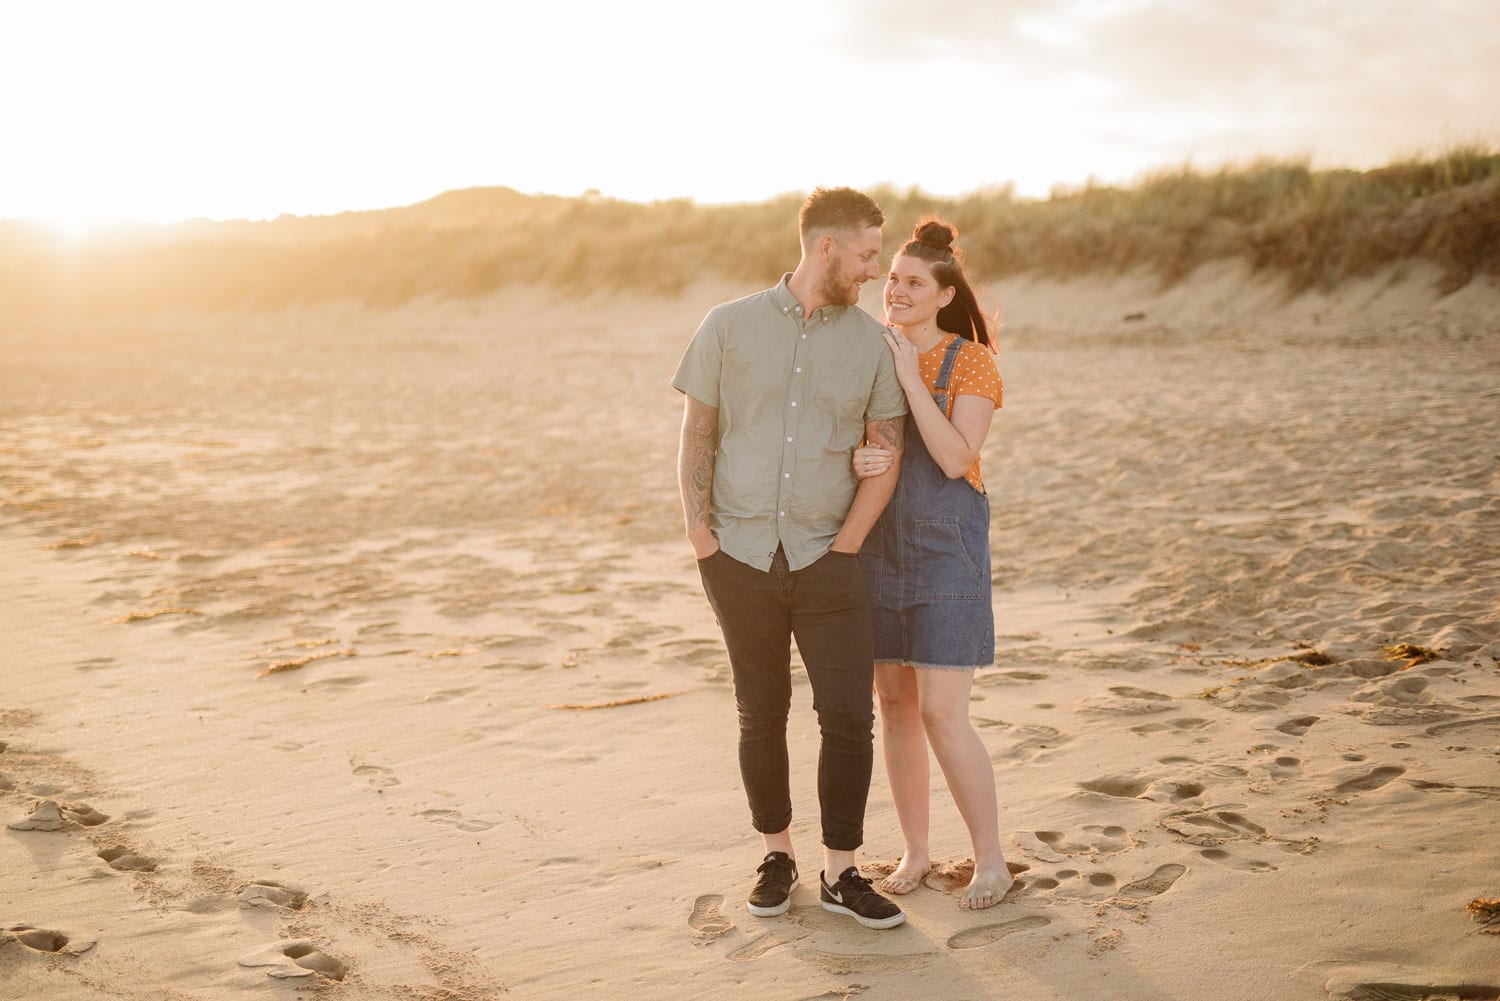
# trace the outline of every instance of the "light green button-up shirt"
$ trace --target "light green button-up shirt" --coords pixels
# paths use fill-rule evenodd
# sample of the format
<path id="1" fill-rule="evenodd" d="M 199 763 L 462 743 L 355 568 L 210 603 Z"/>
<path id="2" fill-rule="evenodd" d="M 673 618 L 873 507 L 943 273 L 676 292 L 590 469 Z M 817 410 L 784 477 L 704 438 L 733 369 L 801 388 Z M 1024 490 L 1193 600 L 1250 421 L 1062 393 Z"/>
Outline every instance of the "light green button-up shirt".
<path id="1" fill-rule="evenodd" d="M 858 484 L 851 467 L 852 452 L 862 440 L 867 422 L 896 418 L 908 410 L 880 324 L 856 306 L 823 306 L 807 317 L 787 286 L 788 274 L 776 287 L 713 308 L 702 322 L 671 381 L 674 388 L 718 410 L 718 442 L 711 498 L 712 526 L 728 556 L 768 572 L 777 546 L 783 546 L 791 570 L 807 567 L 827 552 L 849 511 Z"/>

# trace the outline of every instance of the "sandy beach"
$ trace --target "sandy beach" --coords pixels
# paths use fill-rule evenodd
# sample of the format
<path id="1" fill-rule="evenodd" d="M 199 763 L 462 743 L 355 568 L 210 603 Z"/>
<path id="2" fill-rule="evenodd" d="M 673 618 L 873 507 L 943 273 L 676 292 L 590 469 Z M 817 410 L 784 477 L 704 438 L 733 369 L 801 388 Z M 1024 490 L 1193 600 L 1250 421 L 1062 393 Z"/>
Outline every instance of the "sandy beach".
<path id="1" fill-rule="evenodd" d="M 345 307 L 0 325 L 0 825 L 0 999 L 487 998 L 1008 999 L 1494 999 L 1500 996 L 1500 903 L 1500 843 L 1500 286 L 1482 278 L 1445 297 L 1421 265 L 1297 297 L 1235 265 L 1209 265 L 1167 290 L 1149 277 L 1004 283 L 1000 363 L 1007 395 L 982 459 L 991 492 L 998 665 L 979 674 L 971 711 L 995 763 L 1005 848 L 1021 879 L 1001 906 L 973 913 L 956 906 L 968 838 L 935 767 L 932 824 L 939 871 L 905 900 L 907 925 L 875 933 L 822 910 L 808 873 L 783 918 L 750 917 L 742 901 L 761 853 L 739 786 L 729 668 L 681 531 L 674 466 L 681 402 L 667 380 L 707 308 L 754 289 L 702 283 L 671 299 L 578 298 L 536 288 L 384 311 Z M 798 669 L 791 729 L 797 845 L 805 866 L 818 856 L 814 714 Z M 898 826 L 878 763 L 860 861 L 873 872 L 900 853 Z"/>

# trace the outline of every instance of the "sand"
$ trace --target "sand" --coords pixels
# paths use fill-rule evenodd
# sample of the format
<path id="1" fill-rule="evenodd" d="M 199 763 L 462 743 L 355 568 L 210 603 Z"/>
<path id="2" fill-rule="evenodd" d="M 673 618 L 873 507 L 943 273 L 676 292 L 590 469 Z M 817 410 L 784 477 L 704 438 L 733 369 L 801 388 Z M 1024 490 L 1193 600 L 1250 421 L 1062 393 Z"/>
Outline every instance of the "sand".
<path id="1" fill-rule="evenodd" d="M 760 852 L 739 788 L 728 667 L 679 525 L 673 462 L 681 403 L 666 383 L 687 337 L 710 304 L 750 290 L 701 284 L 674 301 L 602 297 L 576 302 L 539 289 L 379 313 L 335 305 L 290 312 L 0 326 L 0 825 L 0 867 L 0 998 L 578 998 L 1483 998 L 1500 996 L 1500 925 L 1478 901 L 1500 894 L 1500 288 L 1480 282 L 1443 299 L 1420 268 L 1293 299 L 1271 282 L 1218 266 L 1164 292 L 1150 278 L 1002 284 L 1007 402 L 983 455 L 992 495 L 998 666 L 978 676 L 972 713 L 995 763 L 1006 849 L 1022 878 L 1001 906 L 975 913 L 956 906 L 968 839 L 934 768 L 934 876 L 905 900 L 907 925 L 871 932 L 818 907 L 814 719 L 800 668 L 792 726 L 796 842 L 808 872 L 787 916 L 758 920 L 742 904 Z M 861 861 L 876 870 L 901 847 L 887 787 L 877 768 Z"/>

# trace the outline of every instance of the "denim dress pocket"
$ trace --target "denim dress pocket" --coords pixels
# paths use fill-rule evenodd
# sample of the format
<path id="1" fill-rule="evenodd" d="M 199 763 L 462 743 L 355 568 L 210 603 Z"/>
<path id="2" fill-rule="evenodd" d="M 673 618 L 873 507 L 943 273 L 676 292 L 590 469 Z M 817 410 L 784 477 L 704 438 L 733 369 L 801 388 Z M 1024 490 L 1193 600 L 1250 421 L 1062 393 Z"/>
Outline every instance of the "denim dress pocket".
<path id="1" fill-rule="evenodd" d="M 914 598 L 918 600 L 980 600 L 988 596 L 986 574 L 965 543 L 959 518 L 917 519 L 913 525 L 914 534 L 915 558 L 912 564 L 917 569 Z"/>

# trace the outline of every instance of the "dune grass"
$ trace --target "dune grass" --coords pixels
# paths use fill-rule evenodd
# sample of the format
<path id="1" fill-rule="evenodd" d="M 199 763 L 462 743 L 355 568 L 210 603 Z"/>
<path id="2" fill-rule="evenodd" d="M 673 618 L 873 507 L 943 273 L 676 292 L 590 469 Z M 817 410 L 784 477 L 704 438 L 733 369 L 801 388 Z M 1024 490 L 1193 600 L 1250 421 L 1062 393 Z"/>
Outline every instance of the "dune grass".
<path id="1" fill-rule="evenodd" d="M 670 296 L 700 277 L 720 277 L 752 287 L 773 282 L 796 258 L 797 193 L 749 205 L 698 205 L 686 200 L 633 203 L 598 197 L 526 196 L 502 187 L 450 192 L 412 207 L 320 217 L 116 229 L 74 244 L 35 224 L 0 222 L 0 298 L 11 315 L 64 310 L 88 313 L 186 309 L 267 309 L 347 299 L 381 308 L 424 298 L 466 299 L 513 285 L 548 285 L 563 290 L 627 290 Z M 1267 161 L 1207 172 L 1184 167 L 1158 171 L 1125 188 L 1090 184 L 1040 201 L 1020 199 L 1004 187 L 949 199 L 890 187 L 872 191 L 887 214 L 887 249 L 892 248 L 918 215 L 935 210 L 956 221 L 975 276 L 993 280 L 1024 272 L 1063 276 L 1145 270 L 1172 284 L 1206 261 L 1240 259 L 1255 271 L 1283 277 L 1290 289 L 1327 288 L 1398 262 L 1421 259 L 1439 266 L 1441 290 L 1454 291 L 1481 274 L 1500 275 L 1500 149 L 1464 146 L 1366 171 L 1312 169 L 1303 161 Z"/>

